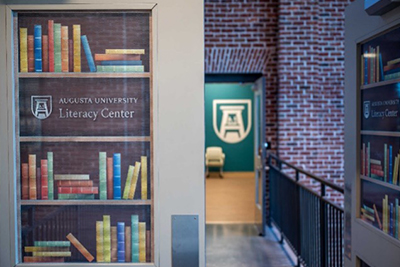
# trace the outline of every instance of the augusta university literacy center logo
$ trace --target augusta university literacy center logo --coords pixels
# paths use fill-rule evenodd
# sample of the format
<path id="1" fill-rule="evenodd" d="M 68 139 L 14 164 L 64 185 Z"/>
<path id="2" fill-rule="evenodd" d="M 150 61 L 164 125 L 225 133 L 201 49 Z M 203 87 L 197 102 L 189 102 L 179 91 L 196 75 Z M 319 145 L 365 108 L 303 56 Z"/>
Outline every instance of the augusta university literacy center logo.
<path id="1" fill-rule="evenodd" d="M 239 100 L 213 100 L 213 127 L 216 134 L 221 140 L 227 143 L 236 143 L 240 142 L 245 139 L 248 135 L 251 129 L 252 125 L 252 119 L 251 115 L 252 113 L 251 100 L 247 99 L 241 99 Z"/>
<path id="2" fill-rule="evenodd" d="M 49 117 L 52 112 L 52 96 L 48 95 L 40 96 L 33 96 L 32 94 L 31 99 L 31 109 L 32 113 L 36 118 L 41 119 L 45 119 Z"/>
<path id="3" fill-rule="evenodd" d="M 364 106 L 363 111 L 364 109 L 364 115 L 365 119 L 368 119 L 370 115 L 370 101 L 364 101 Z"/>

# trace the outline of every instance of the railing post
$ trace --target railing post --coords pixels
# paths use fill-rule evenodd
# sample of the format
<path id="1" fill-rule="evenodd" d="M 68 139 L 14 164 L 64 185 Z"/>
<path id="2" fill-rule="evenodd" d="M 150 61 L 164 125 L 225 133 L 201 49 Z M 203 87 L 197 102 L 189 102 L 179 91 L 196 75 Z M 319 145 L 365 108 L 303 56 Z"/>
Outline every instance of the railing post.
<path id="1" fill-rule="evenodd" d="M 295 266 L 300 267 L 301 265 L 301 221 L 300 217 L 301 215 L 301 211 L 300 200 L 301 202 L 300 194 L 299 179 L 299 171 L 297 168 L 295 173 L 296 187 L 296 192 L 297 196 L 296 207 L 296 211 L 298 222 L 296 228 L 297 226 L 298 240 L 298 246 L 297 265 Z"/>
<path id="2" fill-rule="evenodd" d="M 326 208 L 325 203 L 323 200 L 324 196 L 325 198 L 326 192 L 325 185 L 321 183 L 321 192 L 320 211 L 320 224 L 321 242 L 320 246 L 321 250 L 321 266 L 327 266 L 326 263 L 326 257 L 327 259 L 326 250 L 326 241 L 327 239 L 326 234 L 327 236 L 326 229 L 326 224 L 328 220 L 327 221 L 326 214 Z"/>

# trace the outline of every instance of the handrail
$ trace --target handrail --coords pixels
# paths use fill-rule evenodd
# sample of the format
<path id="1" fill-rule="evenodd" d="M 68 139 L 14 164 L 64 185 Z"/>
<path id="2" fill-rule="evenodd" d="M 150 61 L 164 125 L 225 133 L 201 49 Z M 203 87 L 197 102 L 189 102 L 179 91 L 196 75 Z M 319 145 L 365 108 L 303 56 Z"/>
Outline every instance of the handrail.
<path id="1" fill-rule="evenodd" d="M 307 176 L 312 178 L 325 185 L 339 192 L 344 194 L 344 188 L 325 179 L 319 177 L 306 171 L 291 164 L 286 161 L 281 159 L 277 156 L 274 154 L 270 154 L 270 158 L 274 158 L 277 161 L 281 163 L 283 163 L 289 167 Z"/>

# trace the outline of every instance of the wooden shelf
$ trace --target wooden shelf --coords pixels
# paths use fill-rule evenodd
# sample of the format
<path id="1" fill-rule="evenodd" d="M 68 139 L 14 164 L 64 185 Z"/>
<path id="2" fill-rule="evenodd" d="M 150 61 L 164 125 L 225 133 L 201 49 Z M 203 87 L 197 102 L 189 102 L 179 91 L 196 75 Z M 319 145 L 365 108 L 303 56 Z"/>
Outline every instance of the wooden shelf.
<path id="1" fill-rule="evenodd" d="M 360 178 L 363 180 L 371 182 L 379 185 L 385 187 L 395 190 L 400 192 L 400 186 L 392 184 L 386 182 L 371 178 L 366 176 L 360 175 Z"/>
<path id="2" fill-rule="evenodd" d="M 51 73 L 47 72 L 43 73 L 37 73 L 33 72 L 31 73 L 19 73 L 19 78 L 150 78 L 151 76 L 152 75 L 148 72 L 140 73 L 100 73 L 96 72 L 80 73 L 67 72 L 63 73 Z"/>
<path id="3" fill-rule="evenodd" d="M 124 205 L 141 205 L 139 206 L 147 205 L 151 205 L 153 201 L 149 200 L 21 200 L 21 205 L 26 206 L 30 206 L 53 205 L 113 205 L 117 206 Z"/>
<path id="4" fill-rule="evenodd" d="M 59 136 L 35 136 L 31 137 L 20 137 L 20 142 L 150 142 L 151 138 L 148 136 L 135 136 L 129 137 L 107 136 L 65 136 L 66 137 Z"/>
<path id="5" fill-rule="evenodd" d="M 376 87 L 388 85 L 398 83 L 400 82 L 400 78 L 391 80 L 385 81 L 383 81 L 371 84 L 365 85 L 360 86 L 360 88 L 361 90 L 374 88 Z"/>
<path id="6" fill-rule="evenodd" d="M 400 137 L 400 132 L 390 131 L 373 131 L 363 130 L 359 132 L 361 133 L 359 134 L 364 135 L 368 135 L 379 136 L 396 137 Z"/>

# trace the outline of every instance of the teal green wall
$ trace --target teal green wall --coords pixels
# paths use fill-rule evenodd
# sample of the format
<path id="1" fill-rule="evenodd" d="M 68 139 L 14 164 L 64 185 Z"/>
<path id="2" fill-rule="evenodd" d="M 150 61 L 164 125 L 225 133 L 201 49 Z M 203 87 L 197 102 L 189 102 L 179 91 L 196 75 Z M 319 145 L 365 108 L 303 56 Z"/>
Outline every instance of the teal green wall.
<path id="1" fill-rule="evenodd" d="M 254 117 L 253 110 L 251 110 L 252 117 L 251 130 L 245 139 L 237 143 L 232 144 L 222 141 L 215 132 L 213 126 L 213 100 L 218 99 L 247 99 L 251 100 L 252 109 L 254 108 L 253 103 L 253 99 L 252 84 L 205 84 L 205 110 L 206 148 L 210 146 L 218 146 L 222 148 L 226 156 L 224 171 L 254 171 L 254 135 L 253 131 L 254 123 Z M 242 113 L 245 127 L 247 126 L 247 107 Z M 222 116 L 222 111 L 219 110 L 217 118 L 217 124 L 219 128 Z"/>

